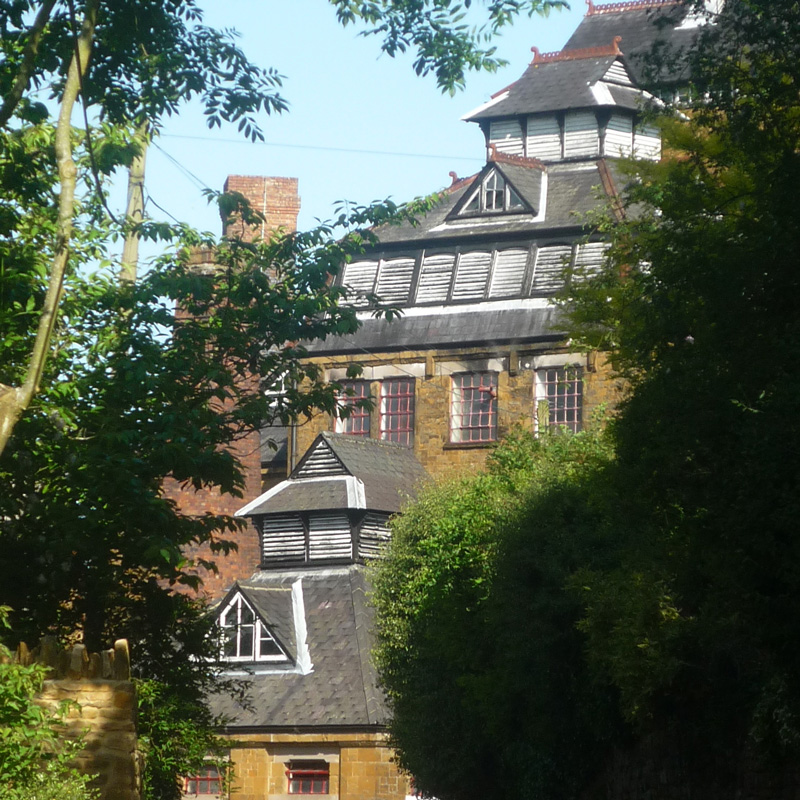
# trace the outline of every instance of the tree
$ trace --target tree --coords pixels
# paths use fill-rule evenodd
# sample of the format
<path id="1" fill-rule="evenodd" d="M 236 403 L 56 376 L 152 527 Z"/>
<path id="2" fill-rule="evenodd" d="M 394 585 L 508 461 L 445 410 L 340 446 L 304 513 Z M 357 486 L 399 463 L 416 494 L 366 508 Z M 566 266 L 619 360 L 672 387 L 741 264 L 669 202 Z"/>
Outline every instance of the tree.
<path id="1" fill-rule="evenodd" d="M 602 224 L 614 244 L 605 270 L 563 297 L 574 341 L 605 350 L 630 387 L 608 430 L 616 457 L 551 492 L 534 489 L 514 503 L 527 526 L 503 521 L 494 531 L 466 499 L 447 489 L 437 503 L 451 510 L 452 524 L 425 503 L 401 523 L 385 574 L 401 582 L 398 591 L 379 575 L 377 597 L 381 631 L 379 662 L 397 718 L 394 728 L 404 765 L 421 775 L 420 788 L 445 799 L 471 797 L 476 776 L 454 751 L 435 758 L 434 742 L 465 741 L 469 757 L 488 766 L 493 792 L 554 798 L 613 791 L 614 762 L 643 777 L 640 791 L 665 792 L 656 782 L 648 787 L 645 767 L 653 764 L 669 785 L 710 799 L 749 793 L 758 780 L 776 797 L 792 786 L 800 752 L 800 699 L 798 502 L 800 391 L 795 363 L 800 345 L 796 257 L 800 234 L 794 198 L 800 167 L 800 5 L 790 1 L 728 0 L 714 25 L 700 28 L 697 48 L 688 55 L 697 100 L 693 106 L 665 110 L 666 158 L 659 164 L 636 163 L 625 199 L 626 220 Z M 461 544 L 480 534 L 480 573 L 461 572 Z M 528 767 L 528 787 L 514 780 L 517 765 Z M 519 732 L 514 751 L 503 735 L 504 727 Z M 568 719 L 569 738 L 558 723 Z"/>
<path id="2" fill-rule="evenodd" d="M 334 389 L 303 361 L 305 343 L 315 338 L 350 332 L 356 323 L 353 311 L 339 308 L 328 278 L 370 240 L 369 226 L 386 221 L 397 210 L 390 204 L 356 209 L 310 232 L 253 242 L 207 240 L 184 226 L 116 219 L 105 206 L 105 184 L 115 170 L 142 159 L 147 135 L 156 135 L 165 119 L 193 96 L 202 99 L 210 126 L 232 121 L 247 137 L 260 137 L 260 114 L 284 111 L 280 74 L 251 65 L 230 33 L 208 29 L 194 0 L 43 0 L 39 2 L 0 2 L 0 350 L 0 539 L 8 570 L 0 596 L 15 607 L 13 638 L 34 639 L 46 631 L 69 635 L 79 629 L 93 651 L 124 635 L 131 641 L 144 698 L 141 730 L 151 753 L 146 780 L 151 797 L 173 798 L 181 792 L 176 778 L 213 745 L 203 695 L 215 677 L 207 620 L 195 602 L 169 588 L 195 580 L 186 574 L 185 547 L 210 542 L 213 552 L 225 552 L 235 520 L 210 514 L 200 519 L 183 516 L 161 491 L 165 478 L 238 494 L 243 479 L 228 446 L 246 430 L 333 407 Z M 449 0 L 364 4 L 331 0 L 342 24 L 362 23 L 389 54 L 415 49 L 417 72 L 434 71 L 443 90 L 461 85 L 466 68 L 494 68 L 498 63 L 484 37 L 520 13 L 561 5 L 557 0 L 501 0 L 486 7 L 487 29 L 472 33 Z M 118 281 L 106 271 L 89 274 L 90 268 L 112 264 L 115 241 L 138 236 L 166 240 L 172 251 L 140 281 Z M 188 264 L 194 248 L 212 249 L 217 266 L 212 276 L 202 276 Z M 238 196 L 215 197 L 225 215 L 253 221 L 254 216 Z M 263 393 L 280 385 L 290 387 L 275 401 Z"/>
<path id="3" fill-rule="evenodd" d="M 501 798 L 573 798 L 595 778 L 619 727 L 612 694 L 592 682 L 583 654 L 583 637 L 576 627 L 582 609 L 580 593 L 565 590 L 581 568 L 603 565 L 610 533 L 603 523 L 607 500 L 602 475 L 611 453 L 601 434 L 550 435 L 538 440 L 520 430 L 503 441 L 490 456 L 484 473 L 430 487 L 394 522 L 387 556 L 376 568 L 374 587 L 378 639 L 376 661 L 391 710 L 390 730 L 400 764 L 414 776 L 416 788 L 426 796 L 464 800 L 492 795 Z"/>
<path id="4" fill-rule="evenodd" d="M 683 753 L 694 748 L 707 763 L 692 763 L 694 787 L 710 784 L 723 797 L 741 751 L 796 764 L 800 739 L 800 655 L 796 623 L 800 555 L 796 533 L 800 440 L 797 372 L 792 366 L 800 345 L 800 315 L 792 299 L 799 285 L 795 260 L 800 234 L 793 196 L 800 166 L 800 35 L 800 8 L 795 2 L 727 2 L 715 25 L 704 29 L 691 62 L 699 99 L 686 123 L 672 119 L 663 122 L 672 154 L 660 164 L 637 166 L 638 180 L 629 190 L 628 205 L 639 212 L 616 230 L 613 257 L 604 274 L 572 298 L 578 334 L 594 344 L 604 344 L 632 387 L 613 427 L 619 457 L 614 480 L 621 514 L 637 526 L 615 568 L 588 577 L 584 627 L 594 668 L 621 691 L 622 711 L 643 730 L 670 730 Z"/>
<path id="5" fill-rule="evenodd" d="M 96 182 L 101 179 L 89 129 L 90 114 L 112 125 L 137 130 L 158 130 L 164 117 L 175 113 L 183 102 L 198 95 L 203 101 L 210 126 L 236 121 L 246 136 L 261 137 L 256 114 L 283 111 L 287 106 L 278 91 L 281 81 L 278 72 L 254 67 L 237 47 L 231 33 L 217 31 L 202 25 L 202 13 L 193 0 L 146 1 L 88 0 L 77 8 L 74 0 L 45 0 L 40 4 L 21 0 L 0 7 L 0 21 L 4 31 L 0 69 L 0 127 L 16 131 L 17 124 L 49 127 L 47 108 L 28 94 L 32 88 L 47 87 L 58 107 L 57 120 L 52 126 L 53 166 L 58 180 L 50 241 L 38 260 L 40 266 L 47 264 L 47 289 L 38 306 L 38 332 L 22 374 L 2 377 L 0 396 L 0 454 L 5 447 L 14 427 L 39 390 L 69 263 L 78 199 L 72 115 L 80 99 L 86 128 L 86 146 Z M 332 0 L 342 25 L 362 21 L 371 26 L 364 33 L 383 35 L 382 49 L 391 55 L 413 48 L 417 53 L 415 68 L 419 75 L 434 71 L 443 90 L 463 85 L 465 69 L 495 69 L 500 63 L 482 42 L 523 10 L 529 13 L 564 4 L 559 0 L 502 0 L 489 6 L 486 29 L 476 32 L 464 25 L 460 6 L 452 6 L 449 0 L 369 4 Z M 141 158 L 142 136 L 112 155 L 106 150 L 105 170 Z M 10 202 L 8 212 L 19 210 Z"/>

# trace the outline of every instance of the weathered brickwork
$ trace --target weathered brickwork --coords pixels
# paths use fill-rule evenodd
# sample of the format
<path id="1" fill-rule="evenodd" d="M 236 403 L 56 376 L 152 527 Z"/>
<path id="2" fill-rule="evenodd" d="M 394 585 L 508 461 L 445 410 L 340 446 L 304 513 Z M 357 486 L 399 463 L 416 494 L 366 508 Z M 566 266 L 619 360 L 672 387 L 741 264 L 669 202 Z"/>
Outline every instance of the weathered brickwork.
<path id="1" fill-rule="evenodd" d="M 325 796 L 332 800 L 402 800 L 407 794 L 408 782 L 405 776 L 399 772 L 393 760 L 393 752 L 387 745 L 385 735 L 378 733 L 359 733 L 337 734 L 312 733 L 302 734 L 264 734 L 239 735 L 232 739 L 231 761 L 232 775 L 230 800 L 290 800 L 287 772 L 289 763 L 294 760 L 325 761 L 329 769 L 329 793 Z"/>
<path id="2" fill-rule="evenodd" d="M 583 426 L 590 424 L 605 410 L 610 411 L 619 402 L 621 387 L 602 355 L 569 354 L 563 349 L 512 351 L 508 348 L 495 350 L 465 348 L 446 351 L 405 351 L 400 353 L 380 354 L 358 359 L 364 368 L 363 379 L 369 381 L 372 397 L 379 398 L 381 380 L 387 377 L 415 376 L 415 411 L 414 452 L 429 473 L 437 477 L 482 467 L 492 444 L 456 444 L 451 442 L 450 426 L 453 374 L 469 371 L 497 371 L 498 436 L 502 437 L 516 424 L 531 429 L 534 424 L 534 370 L 544 357 L 557 360 L 562 357 L 569 363 L 583 366 Z M 321 431 L 334 429 L 335 422 L 329 415 L 320 414 L 298 428 L 294 464 Z M 342 356 L 316 360 L 332 380 L 341 380 L 352 357 Z M 371 413 L 370 427 L 371 437 L 380 437 L 378 403 Z"/>
<path id="3" fill-rule="evenodd" d="M 236 191 L 243 195 L 265 218 L 260 226 L 248 228 L 235 221 L 225 228 L 224 235 L 237 236 L 249 241 L 256 237 L 265 238 L 275 230 L 295 231 L 300 204 L 297 178 L 231 175 L 225 182 L 224 191 Z M 232 516 L 237 510 L 261 494 L 261 452 L 259 431 L 253 431 L 230 446 L 229 451 L 241 461 L 245 482 L 242 498 L 236 497 L 213 490 L 196 490 L 182 486 L 171 480 L 164 482 L 164 495 L 174 500 L 184 514 L 199 516 L 209 513 Z M 255 528 L 248 522 L 241 531 L 226 533 L 223 538 L 236 542 L 237 550 L 225 556 L 213 554 L 209 546 L 191 549 L 186 555 L 216 562 L 218 573 L 198 568 L 197 573 L 203 579 L 203 591 L 212 599 L 219 599 L 235 580 L 249 578 L 260 563 L 259 537 Z M 199 251 L 192 256 L 192 263 L 199 269 L 207 268 L 209 277 L 213 279 L 214 265 L 213 251 Z M 257 381 L 251 380 L 248 389 L 254 392 L 258 391 Z"/>
<path id="4" fill-rule="evenodd" d="M 93 783 L 99 791 L 99 800 L 140 800 L 140 767 L 136 736 L 136 693 L 130 678 L 130 666 L 127 641 L 117 641 L 113 650 L 90 654 L 81 644 L 68 651 L 60 650 L 52 638 L 47 637 L 31 652 L 23 643 L 17 651 L 16 660 L 24 664 L 38 662 L 50 667 L 50 676 L 37 699 L 43 706 L 54 708 L 66 700 L 74 704 L 66 718 L 64 735 L 68 738 L 83 740 L 83 747 L 76 758 L 76 764 L 84 773 L 98 775 Z"/>

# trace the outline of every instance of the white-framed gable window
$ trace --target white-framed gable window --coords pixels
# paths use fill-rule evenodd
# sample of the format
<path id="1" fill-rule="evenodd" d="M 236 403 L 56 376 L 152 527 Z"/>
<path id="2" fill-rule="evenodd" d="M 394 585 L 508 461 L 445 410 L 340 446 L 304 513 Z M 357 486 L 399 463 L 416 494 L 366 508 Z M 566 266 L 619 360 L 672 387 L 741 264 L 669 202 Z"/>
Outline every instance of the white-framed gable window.
<path id="1" fill-rule="evenodd" d="M 492 170 L 486 176 L 462 209 L 461 214 L 494 213 L 517 211 L 525 211 L 525 205 L 519 195 L 497 170 Z"/>
<path id="2" fill-rule="evenodd" d="M 247 662 L 256 661 L 284 661 L 288 659 L 281 647 L 241 593 L 237 593 L 219 616 L 219 625 L 223 634 L 222 655 L 223 660 Z"/>

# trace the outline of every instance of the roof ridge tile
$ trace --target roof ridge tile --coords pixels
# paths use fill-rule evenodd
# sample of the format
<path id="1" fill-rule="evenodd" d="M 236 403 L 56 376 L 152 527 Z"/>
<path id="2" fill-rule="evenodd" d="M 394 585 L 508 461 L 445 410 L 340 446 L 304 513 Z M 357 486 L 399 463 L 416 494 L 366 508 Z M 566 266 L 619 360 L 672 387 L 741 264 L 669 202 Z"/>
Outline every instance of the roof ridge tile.
<path id="1" fill-rule="evenodd" d="M 614 2 L 601 5 L 597 5 L 591 0 L 585 0 L 588 8 L 585 16 L 590 16 L 630 11 L 634 11 L 678 4 L 683 0 L 628 0 L 624 2 Z"/>
<path id="2" fill-rule="evenodd" d="M 593 47 L 570 50 L 564 50 L 541 53 L 537 47 L 532 47 L 531 50 L 534 54 L 532 65 L 562 61 L 578 60 L 580 59 L 622 55 L 619 45 L 622 40 L 622 36 L 615 36 L 611 43 L 612 44 Z M 651 0 L 641 0 L 641 2 L 648 2 Z"/>

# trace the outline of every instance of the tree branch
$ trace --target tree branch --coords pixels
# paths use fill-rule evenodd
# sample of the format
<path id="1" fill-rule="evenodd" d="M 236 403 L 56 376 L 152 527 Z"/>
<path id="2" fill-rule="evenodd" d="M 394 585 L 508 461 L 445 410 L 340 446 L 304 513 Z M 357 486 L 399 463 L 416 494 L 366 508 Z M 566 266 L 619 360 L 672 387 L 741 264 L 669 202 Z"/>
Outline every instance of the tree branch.
<path id="1" fill-rule="evenodd" d="M 68 259 L 73 226 L 74 204 L 77 170 L 72 155 L 71 116 L 90 57 L 100 0 L 89 0 L 80 33 L 77 37 L 62 97 L 55 137 L 55 149 L 60 188 L 55 252 L 52 259 L 49 280 L 35 341 L 24 383 L 19 387 L 0 395 L 0 455 L 4 449 L 18 420 L 29 405 L 38 390 L 56 321 Z"/>
<path id="2" fill-rule="evenodd" d="M 45 0 L 38 12 L 29 33 L 29 37 L 23 51 L 23 56 L 20 69 L 13 83 L 0 108 L 0 126 L 5 126 L 13 114 L 29 85 L 34 68 L 40 42 L 56 0 Z"/>

